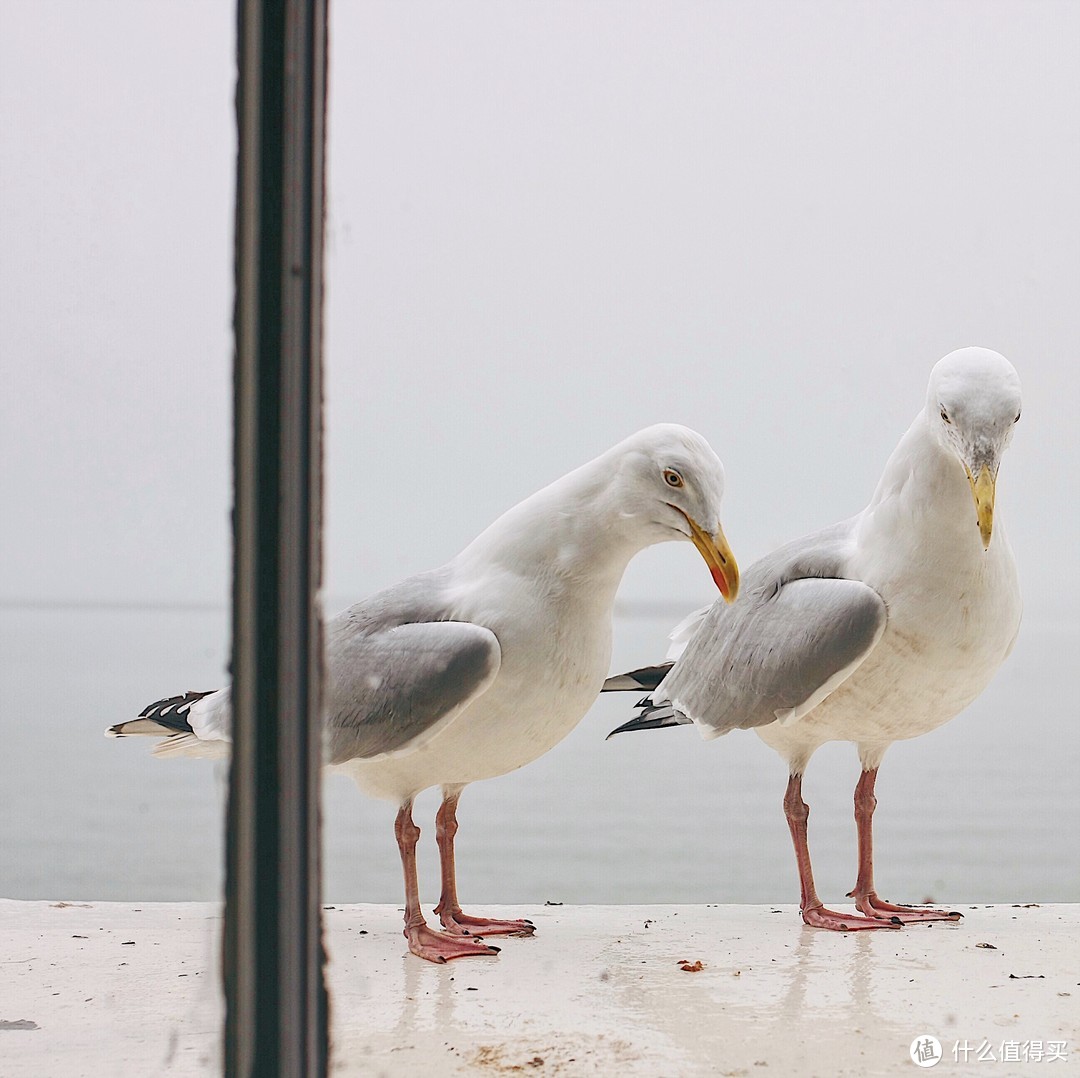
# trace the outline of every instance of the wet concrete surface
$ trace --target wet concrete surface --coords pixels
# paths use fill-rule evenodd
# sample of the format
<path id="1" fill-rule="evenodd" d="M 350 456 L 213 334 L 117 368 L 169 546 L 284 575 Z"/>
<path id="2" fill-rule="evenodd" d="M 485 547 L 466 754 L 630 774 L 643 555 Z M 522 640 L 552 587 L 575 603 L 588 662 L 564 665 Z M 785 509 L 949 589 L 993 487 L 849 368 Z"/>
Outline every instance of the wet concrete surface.
<path id="1" fill-rule="evenodd" d="M 963 922 L 908 926 L 902 930 L 841 934 L 803 927 L 791 906 L 502 906 L 469 912 L 534 919 L 536 938 L 499 940 L 501 955 L 432 965 L 405 953 L 400 910 L 387 905 L 347 905 L 325 909 L 332 993 L 333 1075 L 397 1078 L 468 1075 L 829 1076 L 918 1073 L 910 1054 L 913 1040 L 932 1056 L 936 1037 L 942 1057 L 934 1074 L 1080 1074 L 1080 905 L 961 906 Z M 223 1007 L 217 975 L 221 909 L 211 904 L 48 903 L 0 901 L 0 1077 L 218 1074 Z"/>

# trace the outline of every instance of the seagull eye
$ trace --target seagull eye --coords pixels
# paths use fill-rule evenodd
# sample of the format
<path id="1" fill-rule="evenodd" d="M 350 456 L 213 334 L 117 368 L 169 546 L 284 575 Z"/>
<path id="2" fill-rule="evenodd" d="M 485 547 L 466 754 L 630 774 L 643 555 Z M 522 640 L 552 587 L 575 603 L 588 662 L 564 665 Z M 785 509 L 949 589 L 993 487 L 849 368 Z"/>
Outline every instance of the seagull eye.
<path id="1" fill-rule="evenodd" d="M 1019 422 L 1021 416 L 1021 412 L 1019 411 L 1018 411 L 1014 420 L 1014 424 L 1015 423 Z"/>
<path id="2" fill-rule="evenodd" d="M 677 488 L 683 487 L 684 481 L 680 473 L 672 469 L 668 468 L 663 470 L 663 477 L 665 481 L 670 487 Z"/>
<path id="3" fill-rule="evenodd" d="M 948 415 L 946 410 L 943 407 L 940 412 L 941 417 L 943 421 L 947 424 L 951 424 L 951 420 Z"/>

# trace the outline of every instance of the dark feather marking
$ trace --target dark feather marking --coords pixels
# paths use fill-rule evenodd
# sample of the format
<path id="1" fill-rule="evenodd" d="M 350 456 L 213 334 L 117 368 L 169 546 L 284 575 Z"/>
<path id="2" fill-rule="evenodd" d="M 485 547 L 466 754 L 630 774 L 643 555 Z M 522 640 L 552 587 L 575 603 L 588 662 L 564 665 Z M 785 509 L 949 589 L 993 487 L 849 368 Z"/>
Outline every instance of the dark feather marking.
<path id="1" fill-rule="evenodd" d="M 608 734 L 606 740 L 619 733 L 665 728 L 692 723 L 691 719 L 675 709 L 671 703 L 653 705 L 650 699 L 646 698 L 635 705 L 644 709 L 640 715 L 615 729 Z"/>
<path id="2" fill-rule="evenodd" d="M 651 691 L 657 688 L 667 675 L 673 666 L 675 662 L 666 662 L 661 664 L 641 668 L 607 679 L 601 691 L 607 692 L 614 691 L 635 691 L 642 690 Z M 632 684 L 626 684 L 626 679 L 630 680 Z"/>
<path id="3" fill-rule="evenodd" d="M 190 691 L 178 696 L 162 699 L 146 706 L 137 718 L 151 720 L 180 733 L 191 733 L 193 729 L 186 718 L 192 704 L 210 694 L 213 690 L 203 692 Z"/>

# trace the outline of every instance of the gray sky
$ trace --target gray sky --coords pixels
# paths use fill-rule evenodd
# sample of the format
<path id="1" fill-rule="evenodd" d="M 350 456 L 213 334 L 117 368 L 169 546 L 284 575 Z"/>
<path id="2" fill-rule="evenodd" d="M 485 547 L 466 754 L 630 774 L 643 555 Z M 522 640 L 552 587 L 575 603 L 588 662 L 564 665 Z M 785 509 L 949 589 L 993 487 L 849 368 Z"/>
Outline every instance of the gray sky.
<path id="1" fill-rule="evenodd" d="M 1029 617 L 1076 616 L 1080 375 L 1080 4 L 1049 3 L 370 3 L 333 0 L 329 191 L 327 592 L 339 603 L 449 558 L 504 508 L 644 424 L 669 419 L 702 431 L 728 466 L 725 529 L 743 566 L 777 543 L 855 512 L 868 500 L 886 457 L 922 402 L 931 363 L 954 347 L 977 343 L 1006 353 L 1024 380 L 1025 414 L 1000 478 L 999 505 L 1020 563 Z M 0 599 L 225 601 L 229 566 L 233 28 L 231 3 L 6 3 L 0 13 L 0 505 Z M 707 573 L 689 544 L 650 550 L 630 567 L 624 596 L 689 604 L 713 597 Z"/>

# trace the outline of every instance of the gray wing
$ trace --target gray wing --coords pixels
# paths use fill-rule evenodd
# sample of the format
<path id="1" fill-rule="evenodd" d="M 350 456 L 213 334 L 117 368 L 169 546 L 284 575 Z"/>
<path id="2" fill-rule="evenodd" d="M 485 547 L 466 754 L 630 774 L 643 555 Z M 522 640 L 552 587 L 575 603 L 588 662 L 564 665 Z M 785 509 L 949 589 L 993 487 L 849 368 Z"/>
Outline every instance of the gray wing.
<path id="1" fill-rule="evenodd" d="M 671 702 L 676 710 L 717 735 L 732 729 L 795 721 L 816 706 L 852 673 L 877 644 L 887 622 L 887 608 L 877 592 L 860 581 L 844 577 L 850 521 L 786 546 L 751 567 L 746 576 L 741 598 L 730 606 L 718 602 L 710 611 L 676 665 L 654 695 L 654 703 Z"/>
<path id="2" fill-rule="evenodd" d="M 423 744 L 487 689 L 498 673 L 502 655 L 497 637 L 490 629 L 468 622 L 448 620 L 446 610 L 439 607 L 437 579 L 427 573 L 355 607 L 336 618 L 327 627 L 326 680 L 324 689 L 326 758 L 329 763 L 387 755 Z"/>

